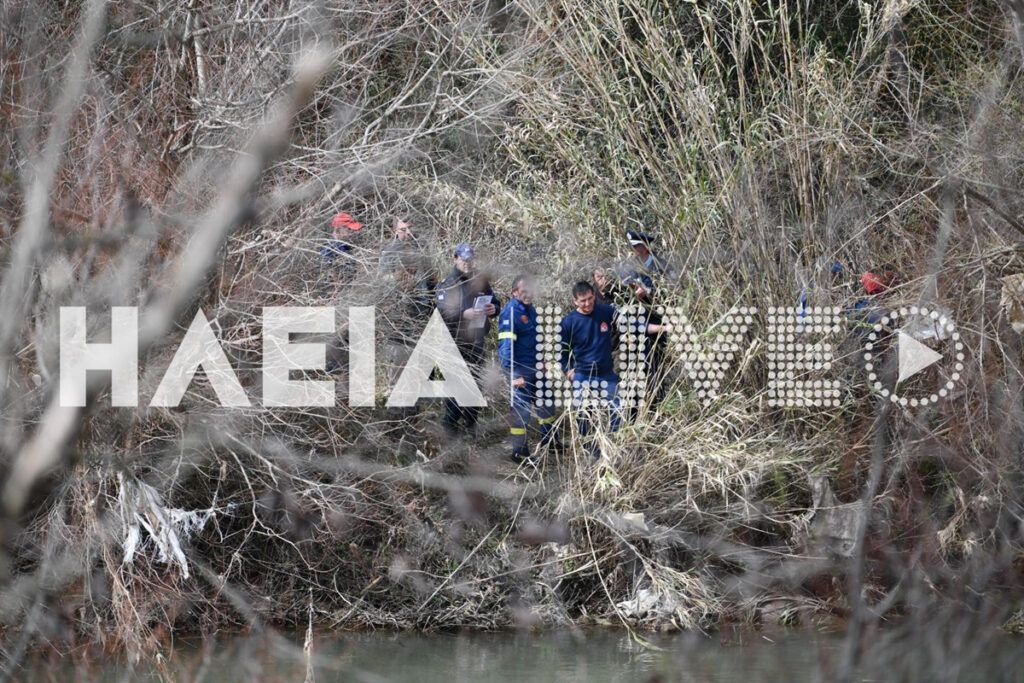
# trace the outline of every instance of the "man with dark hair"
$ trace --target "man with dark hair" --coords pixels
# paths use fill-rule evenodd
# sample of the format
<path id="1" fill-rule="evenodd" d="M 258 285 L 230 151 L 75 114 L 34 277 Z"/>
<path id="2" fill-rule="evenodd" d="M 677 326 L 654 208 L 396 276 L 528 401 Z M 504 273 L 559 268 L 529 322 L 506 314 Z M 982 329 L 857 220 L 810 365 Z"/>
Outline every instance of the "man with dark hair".
<path id="1" fill-rule="evenodd" d="M 409 268 L 410 264 L 414 264 L 417 272 L 423 269 L 423 263 L 418 263 L 424 259 L 413 231 L 413 225 L 411 221 L 401 218 L 396 218 L 393 225 L 393 239 L 382 248 L 380 258 L 381 271 L 387 275 L 393 275 Z"/>
<path id="2" fill-rule="evenodd" d="M 580 402 L 585 395 L 592 394 L 607 402 L 610 412 L 610 424 L 612 431 L 617 431 L 621 422 L 621 417 L 617 393 L 618 377 L 614 370 L 613 353 L 613 333 L 616 323 L 616 312 L 612 306 L 596 303 L 594 289 L 590 283 L 581 280 L 573 286 L 572 293 L 575 309 L 563 318 L 560 325 L 561 341 L 560 364 L 567 378 L 572 382 L 576 401 Z M 589 431 L 589 421 L 581 417 L 578 424 L 580 433 L 585 436 Z"/>
<path id="3" fill-rule="evenodd" d="M 452 271 L 438 286 L 437 307 L 452 333 L 459 351 L 470 369 L 478 376 L 482 365 L 484 344 L 489 328 L 489 319 L 497 315 L 500 300 L 495 296 L 487 277 L 475 271 L 475 254 L 471 245 L 462 242 L 454 251 L 454 265 Z M 449 398 L 445 400 L 445 413 L 443 424 L 447 433 L 453 435 L 461 432 L 474 437 L 480 408 L 460 405 L 453 399 Z"/>
<path id="4" fill-rule="evenodd" d="M 528 462 L 530 454 L 527 437 L 527 429 L 535 405 L 541 437 L 540 445 L 557 449 L 561 446 L 552 428 L 556 418 L 552 401 L 542 401 L 537 395 L 538 358 L 537 313 L 532 303 L 533 293 L 533 282 L 527 275 L 519 275 L 514 279 L 510 300 L 499 316 L 498 339 L 498 355 L 500 363 L 510 383 L 510 437 L 512 449 L 512 459 L 518 463 Z"/>
<path id="5" fill-rule="evenodd" d="M 614 370 L 613 352 L 614 344 L 613 332 L 618 324 L 618 313 L 614 307 L 596 303 L 594 288 L 589 282 L 581 281 L 574 285 L 572 292 L 575 309 L 562 319 L 560 329 L 561 339 L 560 364 L 567 377 L 573 384 L 577 402 L 588 394 L 607 402 L 610 410 L 610 428 L 615 432 L 621 424 L 621 413 L 617 393 L 619 377 Z M 647 335 L 671 331 L 673 326 L 657 323 L 638 322 L 636 326 L 636 332 Z M 579 422 L 580 433 L 586 435 L 589 431 L 589 421 L 581 418 Z"/>
<path id="6" fill-rule="evenodd" d="M 596 299 L 596 303 L 607 305 L 615 306 L 617 300 L 622 296 L 621 286 L 613 278 L 613 274 L 604 268 L 600 267 L 595 267 L 592 273 L 594 291 Z"/>

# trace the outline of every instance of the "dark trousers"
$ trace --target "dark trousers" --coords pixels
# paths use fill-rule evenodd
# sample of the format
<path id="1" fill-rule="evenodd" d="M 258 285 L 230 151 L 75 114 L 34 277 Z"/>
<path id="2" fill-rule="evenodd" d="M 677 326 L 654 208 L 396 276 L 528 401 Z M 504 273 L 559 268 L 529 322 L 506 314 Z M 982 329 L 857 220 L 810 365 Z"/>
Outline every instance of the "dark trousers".
<path id="1" fill-rule="evenodd" d="M 650 339 L 646 353 L 646 392 L 645 401 L 651 408 L 655 408 L 661 403 L 665 396 L 667 380 L 665 362 L 666 349 L 667 345 L 665 336 L 661 335 L 656 339 Z"/>
<path id="2" fill-rule="evenodd" d="M 473 436 L 480 413 L 480 407 L 461 406 L 453 399 L 447 397 L 444 401 L 445 413 L 442 422 L 443 427 L 450 432 L 456 433 L 460 432 Z M 460 346 L 459 349 L 475 381 L 479 384 L 483 358 L 482 350 Z"/>
<path id="3" fill-rule="evenodd" d="M 480 408 L 476 407 L 461 406 L 453 399 L 444 399 L 445 414 L 442 423 L 446 430 L 453 432 L 463 432 L 472 435 L 475 431 L 475 427 L 478 421 Z"/>

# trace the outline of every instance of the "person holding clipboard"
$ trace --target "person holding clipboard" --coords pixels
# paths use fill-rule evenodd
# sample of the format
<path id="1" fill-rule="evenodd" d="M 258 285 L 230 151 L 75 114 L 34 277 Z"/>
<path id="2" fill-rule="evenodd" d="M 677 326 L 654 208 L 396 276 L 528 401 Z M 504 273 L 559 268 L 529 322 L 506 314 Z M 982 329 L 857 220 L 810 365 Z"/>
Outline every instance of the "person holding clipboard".
<path id="1" fill-rule="evenodd" d="M 453 254 L 454 262 L 451 272 L 438 286 L 437 307 L 450 330 L 463 359 L 477 378 L 483 365 L 485 340 L 490 327 L 490 319 L 497 315 L 502 303 L 495 295 L 486 274 L 476 272 L 473 246 L 463 242 L 456 247 Z M 471 438 L 475 437 L 479 411 L 478 407 L 461 406 L 453 399 L 445 399 L 445 413 L 442 423 L 448 436 L 464 435 Z"/>

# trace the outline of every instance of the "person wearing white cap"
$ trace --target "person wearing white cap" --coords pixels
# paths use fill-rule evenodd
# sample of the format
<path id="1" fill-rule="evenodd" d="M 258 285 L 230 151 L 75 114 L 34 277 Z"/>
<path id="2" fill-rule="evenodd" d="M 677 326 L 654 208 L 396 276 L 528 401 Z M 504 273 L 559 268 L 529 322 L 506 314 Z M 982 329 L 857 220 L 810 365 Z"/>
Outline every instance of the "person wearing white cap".
<path id="1" fill-rule="evenodd" d="M 675 270 L 665 259 L 655 255 L 649 248 L 656 238 L 651 235 L 633 230 L 626 230 L 626 236 L 636 255 L 645 270 L 654 276 L 666 276 L 671 278 L 676 276 Z"/>
<path id="2" fill-rule="evenodd" d="M 626 230 L 626 236 L 637 258 L 642 263 L 642 272 L 638 273 L 632 288 L 638 302 L 647 309 L 647 318 L 650 323 L 657 325 L 662 324 L 662 318 L 656 311 L 654 305 L 656 277 L 676 278 L 675 271 L 664 258 L 657 256 L 649 250 L 655 236 L 633 230 Z M 646 336 L 645 345 L 645 356 L 648 392 L 646 397 L 648 405 L 656 407 L 664 397 L 667 382 L 665 374 L 664 359 L 668 339 L 663 335 Z"/>

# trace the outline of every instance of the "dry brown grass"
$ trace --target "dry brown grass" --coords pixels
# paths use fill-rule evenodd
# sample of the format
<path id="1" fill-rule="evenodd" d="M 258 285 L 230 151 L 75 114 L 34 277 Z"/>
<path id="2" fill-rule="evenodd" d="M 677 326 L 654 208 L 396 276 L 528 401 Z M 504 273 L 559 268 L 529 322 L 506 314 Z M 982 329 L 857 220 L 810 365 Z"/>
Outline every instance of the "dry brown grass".
<path id="1" fill-rule="evenodd" d="M 682 277 L 663 288 L 664 303 L 684 307 L 695 327 L 712 335 L 731 306 L 793 305 L 812 279 L 812 305 L 851 305 L 859 272 L 889 261 L 905 276 L 886 304 L 937 301 L 952 313 L 972 353 L 955 397 L 927 411 L 879 416 L 856 369 L 857 346 L 842 346 L 843 405 L 833 413 L 769 408 L 762 316 L 717 401 L 702 407 L 678 365 L 667 402 L 615 435 L 600 434 L 604 456 L 595 464 L 578 441 L 531 479 L 506 467 L 503 405 L 488 416 L 479 445 L 448 443 L 433 429 L 436 407 L 405 423 L 390 422 L 380 409 L 336 409 L 220 411 L 206 381 L 198 381 L 180 410 L 110 410 L 99 385 L 94 407 L 65 426 L 68 444 L 45 442 L 49 467 L 8 490 L 0 617 L 9 630 L 11 668 L 31 644 L 83 637 L 123 645 L 136 658 L 161 650 L 168 627 L 208 632 L 224 625 L 441 628 L 606 622 L 706 630 L 722 620 L 756 620 L 767 597 L 793 600 L 790 615 L 853 614 L 852 643 L 879 613 L 908 615 L 908 629 L 924 632 L 952 613 L 975 630 L 1001 623 L 1015 603 L 1020 557 L 1021 344 L 999 313 L 999 277 L 1024 270 L 1020 249 L 1020 52 L 999 5 L 991 3 L 678 3 L 599 0 L 586 5 L 518 2 L 492 17 L 459 2 L 298 5 L 292 10 L 196 3 L 159 12 L 142 3 L 119 3 L 92 49 L 80 97 L 62 84 L 71 19 L 20 6 L 2 9 L 0 135 L 0 207 L 5 291 L 2 461 L 8 477 L 45 431 L 56 371 L 56 306 L 142 303 L 180 326 L 200 307 L 212 318 L 245 387 L 257 393 L 260 307 L 271 305 L 369 305 L 393 296 L 377 275 L 377 249 L 393 215 L 413 212 L 435 267 L 447 269 L 449 249 L 462 240 L 484 245 L 501 291 L 524 266 L 541 276 L 546 300 L 556 301 L 592 264 L 628 261 L 623 227 L 638 224 L 657 232 Z M 132 564 L 124 563 L 125 489 L 157 491 L 162 510 L 213 512 L 206 525 L 182 536 L 190 577 L 147 536 Z M 254 132 L 288 84 L 294 58 L 313 44 L 332 47 L 332 62 L 289 119 L 290 146 L 264 149 Z M 823 480 L 836 510 L 866 502 L 854 559 L 825 555 L 812 537 Z M 316 254 L 338 209 L 364 222 L 344 287 L 326 281 Z M 179 338 L 162 332 L 151 339 L 140 382 L 145 401 Z M 71 99 L 66 135 L 50 115 L 62 92 Z M 827 288 L 825 271 L 833 260 L 849 275 Z M 42 182 L 43 211 L 30 212 L 32 182 Z M 641 589 L 661 602 L 642 615 L 636 600 Z M 851 644 L 841 676 L 861 665 Z M 263 167 L 236 151 L 255 143 Z M 170 265 L 185 254 L 186 283 Z M 224 182 L 242 168 L 246 184 Z"/>

